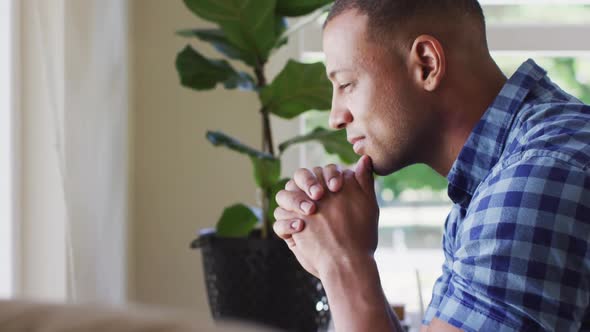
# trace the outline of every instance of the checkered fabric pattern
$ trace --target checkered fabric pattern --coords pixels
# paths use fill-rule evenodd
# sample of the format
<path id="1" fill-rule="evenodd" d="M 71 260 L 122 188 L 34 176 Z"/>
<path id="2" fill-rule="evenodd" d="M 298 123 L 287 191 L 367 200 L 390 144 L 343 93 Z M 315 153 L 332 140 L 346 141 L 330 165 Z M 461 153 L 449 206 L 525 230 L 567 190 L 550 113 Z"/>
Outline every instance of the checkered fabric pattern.
<path id="1" fill-rule="evenodd" d="M 442 275 L 435 284 L 432 300 L 425 315 L 424 324 L 428 324 L 435 317 L 466 331 L 590 331 L 590 107 L 564 92 L 549 80 L 545 71 L 528 59 L 507 82 L 493 103 L 475 127 L 449 173 L 449 195 L 455 204 L 446 220 L 443 244 L 445 256 Z"/>

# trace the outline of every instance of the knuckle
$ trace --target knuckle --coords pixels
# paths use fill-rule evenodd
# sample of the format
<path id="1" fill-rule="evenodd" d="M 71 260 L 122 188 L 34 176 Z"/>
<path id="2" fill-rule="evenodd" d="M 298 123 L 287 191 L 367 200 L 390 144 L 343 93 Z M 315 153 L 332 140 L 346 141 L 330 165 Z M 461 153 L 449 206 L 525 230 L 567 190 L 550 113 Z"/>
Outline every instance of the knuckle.
<path id="1" fill-rule="evenodd" d="M 276 220 L 283 220 L 290 219 L 293 214 L 293 213 L 280 207 L 279 207 L 275 209 L 273 214 L 275 219 Z"/>
<path id="2" fill-rule="evenodd" d="M 295 184 L 293 180 L 291 178 L 285 185 L 284 189 L 287 190 L 289 190 L 291 187 L 292 189 Z"/>
<path id="3" fill-rule="evenodd" d="M 330 165 L 325 167 L 324 176 L 325 178 L 330 179 L 336 177 L 340 177 L 341 175 L 341 173 L 339 169 L 335 165 L 331 166 Z"/>
<path id="4" fill-rule="evenodd" d="M 325 166 L 326 167 L 324 168 L 328 170 L 328 171 L 337 172 L 339 171 L 339 167 L 335 164 L 332 163 Z"/>
<path id="5" fill-rule="evenodd" d="M 280 219 L 280 215 L 281 211 L 279 210 L 282 208 L 278 207 L 274 209 L 273 215 L 275 219 L 276 220 Z"/>
<path id="6" fill-rule="evenodd" d="M 300 189 L 304 190 L 308 187 L 312 185 L 316 182 L 315 179 L 316 181 L 314 174 L 309 170 L 304 168 L 297 171 L 294 178 L 296 184 Z"/>
<path id="7" fill-rule="evenodd" d="M 288 191 L 287 191 L 283 189 L 278 192 L 275 197 L 276 202 L 280 205 L 285 201 L 286 197 L 287 194 L 288 196 Z"/>
<path id="8" fill-rule="evenodd" d="M 312 172 L 309 170 L 305 168 L 300 168 L 302 169 L 297 170 L 295 174 L 294 179 L 297 185 L 301 186 L 302 185 L 309 185 L 309 184 L 314 182 L 315 178 Z"/>
<path id="9" fill-rule="evenodd" d="M 309 174 L 309 170 L 305 168 L 300 168 L 296 170 L 294 174 L 294 178 L 305 178 Z"/>
<path id="10" fill-rule="evenodd" d="M 306 190 L 310 187 L 317 183 L 316 178 L 314 177 L 310 177 L 305 180 L 306 188 L 300 188 Z"/>
<path id="11" fill-rule="evenodd" d="M 298 207 L 301 201 L 306 199 L 297 193 L 292 192 L 289 198 L 290 205 L 293 210 L 294 210 L 298 209 Z"/>
<path id="12" fill-rule="evenodd" d="M 299 193 L 285 190 L 282 190 L 277 193 L 276 200 L 280 208 L 282 208 L 280 212 L 283 210 L 288 211 L 295 208 L 299 205 L 299 201 L 301 200 Z"/>
<path id="13" fill-rule="evenodd" d="M 292 192 L 299 191 L 301 190 L 297 185 L 295 182 L 296 181 L 291 180 L 286 184 L 285 189 Z"/>
<path id="14" fill-rule="evenodd" d="M 324 182 L 325 180 L 325 169 L 322 167 L 315 167 L 314 170 L 314 172 L 317 178 L 320 182 Z"/>
<path id="15" fill-rule="evenodd" d="M 284 232 L 283 230 L 284 228 L 283 226 L 284 222 L 282 221 L 276 221 L 273 225 L 273 230 L 277 235 L 282 236 Z"/>

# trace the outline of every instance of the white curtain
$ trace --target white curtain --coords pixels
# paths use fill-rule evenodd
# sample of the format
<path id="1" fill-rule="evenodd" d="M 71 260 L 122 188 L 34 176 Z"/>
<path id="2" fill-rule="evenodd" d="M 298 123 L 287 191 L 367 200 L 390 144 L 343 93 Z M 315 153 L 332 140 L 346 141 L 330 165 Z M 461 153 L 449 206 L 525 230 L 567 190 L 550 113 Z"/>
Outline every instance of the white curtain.
<path id="1" fill-rule="evenodd" d="M 52 121 L 41 123 L 53 134 L 46 137 L 52 140 L 51 148 L 58 172 L 50 173 L 31 164 L 23 176 L 55 177 L 40 196 L 26 193 L 37 190 L 34 184 L 24 183 L 23 203 L 31 209 L 44 206 L 42 200 L 52 200 L 63 207 L 62 211 L 55 211 L 50 221 L 51 235 L 38 234 L 39 215 L 30 213 L 23 217 L 23 270 L 23 294 L 32 298 L 44 292 L 43 288 L 51 286 L 45 280 L 60 281 L 58 276 L 63 276 L 64 298 L 73 302 L 125 303 L 127 291 L 127 257 L 129 140 L 127 6 L 126 0 L 24 0 L 22 9 L 23 29 L 28 31 L 25 43 L 33 48 L 37 42 L 38 52 L 25 58 L 22 68 L 39 63 L 39 84 L 22 82 L 23 98 L 36 96 L 48 102 L 24 105 L 23 140 L 30 142 L 25 148 L 30 150 L 47 148 L 47 143 L 26 126 L 34 124 L 41 118 Z M 43 260 L 43 253 L 30 244 L 41 237 L 49 248 L 52 241 L 59 249 L 48 259 L 56 261 L 56 269 L 64 269 L 62 274 L 50 268 L 40 268 L 35 265 Z M 31 79 L 36 75 L 29 73 L 24 79 Z M 25 163 L 33 162 L 32 158 L 23 158 Z M 25 46 L 22 51 L 35 52 Z"/>
<path id="2" fill-rule="evenodd" d="M 66 19 L 65 58 L 65 136 L 68 203 L 73 254 L 74 293 L 81 301 L 94 300 L 113 302 L 123 302 L 126 294 L 128 195 L 128 144 L 129 134 L 127 24 L 127 10 L 125 0 L 66 0 L 65 15 Z"/>
<path id="3" fill-rule="evenodd" d="M 0 0 L 0 51 L 0 86 L 0 298 L 5 298 L 11 296 L 13 291 L 13 267 L 14 263 L 13 254 L 13 212 L 11 193 L 13 184 L 11 180 L 12 167 L 11 163 L 13 159 L 12 152 L 12 119 L 13 93 L 12 82 L 13 42 L 11 31 L 13 27 L 12 3 L 8 0 Z"/>

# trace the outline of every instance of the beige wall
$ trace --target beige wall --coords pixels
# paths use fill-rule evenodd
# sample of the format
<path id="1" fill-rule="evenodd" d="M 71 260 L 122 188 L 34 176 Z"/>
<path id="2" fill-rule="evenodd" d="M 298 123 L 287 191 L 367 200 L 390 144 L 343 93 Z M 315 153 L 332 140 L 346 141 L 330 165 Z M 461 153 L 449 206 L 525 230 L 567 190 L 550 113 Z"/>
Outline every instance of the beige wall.
<path id="1" fill-rule="evenodd" d="M 131 32 L 133 63 L 131 78 L 134 104 L 134 183 L 133 228 L 131 260 L 131 299 L 140 302 L 186 308 L 207 309 L 200 253 L 188 248 L 198 229 L 213 226 L 225 206 L 236 202 L 255 203 L 256 197 L 249 159 L 245 157 L 221 148 L 212 147 L 205 139 L 206 129 L 223 130 L 254 146 L 260 146 L 260 125 L 257 96 L 252 93 L 219 89 L 213 92 L 196 92 L 181 87 L 174 66 L 175 56 L 189 40 L 174 35 L 175 30 L 207 25 L 190 14 L 181 1 L 143 0 L 132 0 L 130 10 L 132 17 Z M 297 124 L 275 123 L 275 130 L 288 136 L 297 132 Z M 295 164 L 296 150 L 285 160 L 290 166 L 283 172 L 290 173 Z M 206 45 L 191 41 L 202 51 L 211 56 L 218 54 Z M 291 46 L 277 56 L 280 63 L 293 50 Z M 281 68 L 279 64 L 270 66 L 270 72 Z"/>

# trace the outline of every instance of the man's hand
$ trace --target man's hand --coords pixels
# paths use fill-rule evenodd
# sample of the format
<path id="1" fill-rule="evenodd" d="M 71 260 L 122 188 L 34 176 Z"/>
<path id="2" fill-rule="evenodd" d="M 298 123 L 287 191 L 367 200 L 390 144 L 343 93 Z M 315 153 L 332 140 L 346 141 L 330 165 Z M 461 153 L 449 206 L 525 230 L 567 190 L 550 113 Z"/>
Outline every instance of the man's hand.
<path id="1" fill-rule="evenodd" d="M 294 244 L 291 238 L 292 234 L 303 230 L 305 225 L 301 217 L 313 214 L 317 208 L 316 201 L 321 199 L 326 192 L 337 192 L 341 189 L 343 182 L 343 178 L 341 170 L 335 164 L 331 164 L 324 167 L 315 167 L 313 171 L 305 168 L 298 169 L 295 173 L 292 180 L 288 181 L 284 190 L 278 193 L 275 198 L 280 205 L 274 212 L 275 220 L 280 221 L 275 224 L 274 230 L 276 234 L 287 242 L 291 248 Z"/>
<path id="2" fill-rule="evenodd" d="M 295 172 L 293 179 L 290 185 L 294 188 L 305 192 L 309 198 L 317 201 L 322 198 L 327 189 L 331 192 L 338 192 L 342 186 L 342 173 L 338 166 L 333 164 L 331 164 L 324 167 L 314 167 L 313 172 L 303 167 Z"/>
<path id="3" fill-rule="evenodd" d="M 275 216 L 278 220 L 275 224 L 275 232 L 287 240 L 291 249 L 305 269 L 319 278 L 339 264 L 346 264 L 358 260 L 371 259 L 377 244 L 377 234 L 378 208 L 375 196 L 371 162 L 368 157 L 363 156 L 357 165 L 356 171 L 344 171 L 341 178 L 342 182 L 340 190 L 337 194 L 329 192 L 327 187 L 322 186 L 323 198 L 317 202 L 317 212 L 311 215 L 295 208 L 298 202 L 308 200 L 307 194 L 301 190 L 296 191 L 284 190 L 277 195 L 277 200 L 279 207 L 275 212 Z M 324 173 L 315 172 L 317 184 L 325 184 Z M 301 229 L 301 221 L 305 221 L 306 231 L 298 233 Z M 310 194 L 314 194 L 314 190 L 310 190 Z"/>
<path id="4" fill-rule="evenodd" d="M 383 331 L 403 331 L 395 314 L 389 308 L 388 303 L 382 291 L 376 265 L 372 257 L 377 244 L 377 231 L 378 209 L 374 192 L 371 161 L 364 155 L 357 165 L 355 172 L 348 171 L 340 172 L 336 167 L 330 166 L 330 170 L 315 167 L 313 172 L 302 169 L 297 172 L 295 176 L 276 197 L 279 206 L 275 211 L 275 232 L 287 242 L 301 264 L 306 270 L 321 280 L 326 290 L 336 329 L 365 331 L 369 329 Z M 435 317 L 429 326 L 422 326 L 421 331 L 455 332 L 461 330 Z M 337 186 L 329 188 L 327 184 L 335 176 L 341 181 Z M 303 201 L 310 204 L 310 210 L 301 208 Z M 311 190 L 312 186 L 321 184 L 321 191 Z M 304 232 L 305 222 L 308 229 Z"/>
<path id="5" fill-rule="evenodd" d="M 327 191 L 336 192 L 341 189 L 343 181 L 342 173 L 337 165 L 331 164 L 323 168 L 319 167 L 314 168 L 313 171 L 303 168 L 296 171 L 292 180 L 288 181 L 284 189 L 277 194 L 275 199 L 279 203 L 279 207 L 275 209 L 274 216 L 276 221 L 273 228 L 276 234 L 285 241 L 292 250 L 297 245 L 292 238 L 292 234 L 302 231 L 305 226 L 304 216 L 310 215 L 316 212 L 317 208 L 315 200 L 321 199 Z M 304 257 L 297 257 L 301 265 L 308 271 L 314 275 L 319 274 L 311 266 Z"/>

